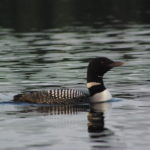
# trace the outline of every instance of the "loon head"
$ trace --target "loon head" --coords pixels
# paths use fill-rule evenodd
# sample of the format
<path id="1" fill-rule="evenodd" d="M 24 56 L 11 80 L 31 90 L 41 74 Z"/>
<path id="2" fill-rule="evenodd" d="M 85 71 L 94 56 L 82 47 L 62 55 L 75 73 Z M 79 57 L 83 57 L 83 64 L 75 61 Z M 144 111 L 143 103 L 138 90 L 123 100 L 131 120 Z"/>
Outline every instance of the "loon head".
<path id="1" fill-rule="evenodd" d="M 87 75 L 87 82 L 101 82 L 101 78 L 103 78 L 104 74 L 108 71 L 112 69 L 113 67 L 117 67 L 122 65 L 125 63 L 118 61 L 113 61 L 105 57 L 97 57 L 99 58 L 95 58 L 91 60 L 88 66 Z"/>
<path id="2" fill-rule="evenodd" d="M 99 96 L 96 96 L 96 100 L 95 99 L 95 98 L 92 99 L 94 99 L 93 101 L 103 101 L 107 100 L 112 98 L 111 95 L 106 89 L 103 82 L 103 77 L 106 72 L 110 70 L 114 67 L 122 66 L 125 63 L 118 61 L 114 61 L 109 59 L 105 57 L 97 57 L 99 58 L 95 58 L 91 60 L 88 66 L 87 75 L 87 87 L 89 90 L 91 96 L 93 96 L 97 95 Z"/>

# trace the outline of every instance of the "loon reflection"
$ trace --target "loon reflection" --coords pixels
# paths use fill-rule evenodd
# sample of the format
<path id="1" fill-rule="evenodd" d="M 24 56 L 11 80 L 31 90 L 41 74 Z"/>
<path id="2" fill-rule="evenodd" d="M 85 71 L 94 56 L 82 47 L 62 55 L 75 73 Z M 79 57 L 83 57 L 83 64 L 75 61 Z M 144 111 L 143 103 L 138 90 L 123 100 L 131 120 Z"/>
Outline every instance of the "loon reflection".
<path id="1" fill-rule="evenodd" d="M 113 133 L 109 130 L 110 129 L 105 128 L 105 118 L 104 113 L 110 109 L 111 107 L 111 103 L 105 102 L 103 103 L 99 103 L 93 104 L 90 106 L 90 110 L 88 114 L 88 131 L 91 138 L 96 138 L 109 135 Z"/>
<path id="2" fill-rule="evenodd" d="M 80 105 L 43 105 L 35 104 L 19 105 L 20 113 L 25 113 L 32 112 L 43 113 L 47 115 L 62 115 L 77 114 L 80 112 L 86 112 L 89 114 L 87 115 L 88 121 L 88 130 L 89 134 L 92 139 L 101 137 L 103 136 L 112 135 L 112 133 L 109 129 L 105 128 L 105 112 L 109 110 L 111 107 L 111 102 L 103 102 L 101 103 L 97 103 Z"/>
<path id="3" fill-rule="evenodd" d="M 24 105 L 24 104 L 18 107 L 18 104 L 17 106 L 19 110 L 20 108 L 20 111 L 18 112 L 25 113 L 32 112 L 43 113 L 47 115 L 62 115 L 77 114 L 79 112 L 89 112 L 89 110 L 90 106 L 88 104 L 82 105 L 84 104 L 80 105 L 46 105 L 32 104 L 34 105 L 30 104 Z"/>

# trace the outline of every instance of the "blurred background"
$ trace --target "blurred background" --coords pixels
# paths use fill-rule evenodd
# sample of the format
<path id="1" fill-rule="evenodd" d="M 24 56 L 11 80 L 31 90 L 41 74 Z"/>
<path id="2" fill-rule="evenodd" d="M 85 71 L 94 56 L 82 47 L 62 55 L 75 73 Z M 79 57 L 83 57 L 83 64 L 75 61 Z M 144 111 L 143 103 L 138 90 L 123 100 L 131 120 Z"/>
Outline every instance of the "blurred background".
<path id="1" fill-rule="evenodd" d="M 39 31 L 44 29 L 57 28 L 57 27 L 61 28 L 67 26 L 86 26 L 99 27 L 107 25 L 118 25 L 120 28 L 126 24 L 147 24 L 150 22 L 149 18 L 150 14 L 150 2 L 147 0 L 128 0 L 124 1 L 114 0 L 81 0 L 83 1 L 77 0 L 25 0 L 0 0 L 0 25 L 1 27 L 13 29 L 16 32 L 20 32 Z"/>

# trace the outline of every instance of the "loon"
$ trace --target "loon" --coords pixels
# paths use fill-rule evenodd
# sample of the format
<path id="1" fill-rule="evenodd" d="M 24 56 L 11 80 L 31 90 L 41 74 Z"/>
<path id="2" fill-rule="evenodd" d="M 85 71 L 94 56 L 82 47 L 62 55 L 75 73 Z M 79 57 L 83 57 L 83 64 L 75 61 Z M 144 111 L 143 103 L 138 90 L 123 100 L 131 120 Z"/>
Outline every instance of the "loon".
<path id="1" fill-rule="evenodd" d="M 17 102 L 25 102 L 41 104 L 78 104 L 82 102 L 91 102 L 89 103 L 96 102 L 102 102 L 110 100 L 112 97 L 109 91 L 105 88 L 103 80 L 103 77 L 105 73 L 114 67 L 122 66 L 125 63 L 118 61 L 113 61 L 105 57 L 97 57 L 90 60 L 87 71 L 87 87 L 89 92 L 88 93 L 77 89 L 65 88 L 59 88 L 46 90 L 38 91 L 34 91 L 26 92 L 21 94 L 15 95 L 13 100 Z"/>

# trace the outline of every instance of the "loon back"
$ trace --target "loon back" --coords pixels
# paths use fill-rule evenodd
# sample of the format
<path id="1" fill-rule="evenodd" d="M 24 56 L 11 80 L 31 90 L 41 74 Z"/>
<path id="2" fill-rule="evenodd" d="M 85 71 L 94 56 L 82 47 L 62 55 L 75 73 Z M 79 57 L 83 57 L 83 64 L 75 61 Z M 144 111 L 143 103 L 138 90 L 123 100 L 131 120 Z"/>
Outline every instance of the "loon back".
<path id="1" fill-rule="evenodd" d="M 42 104 L 74 104 L 86 102 L 89 100 L 87 100 L 88 96 L 88 93 L 75 89 L 49 89 L 51 90 L 36 91 L 32 91 L 16 95 L 15 97 L 14 95 L 14 101 L 25 102 L 35 103 Z"/>

